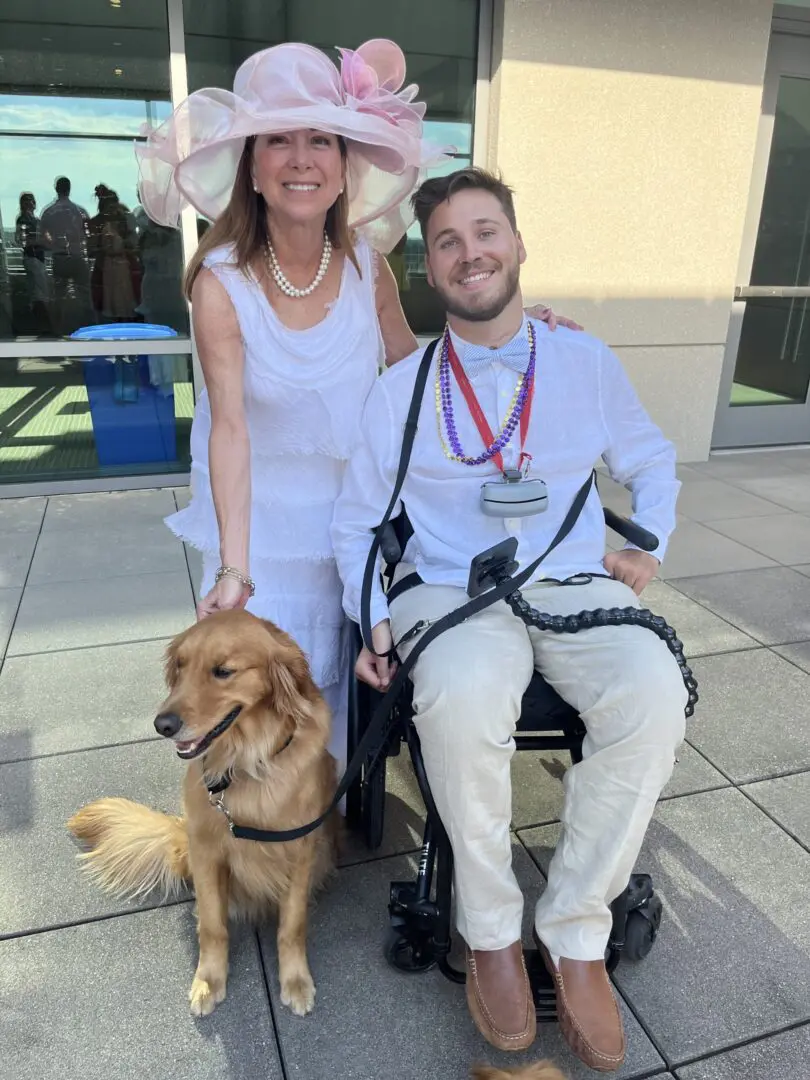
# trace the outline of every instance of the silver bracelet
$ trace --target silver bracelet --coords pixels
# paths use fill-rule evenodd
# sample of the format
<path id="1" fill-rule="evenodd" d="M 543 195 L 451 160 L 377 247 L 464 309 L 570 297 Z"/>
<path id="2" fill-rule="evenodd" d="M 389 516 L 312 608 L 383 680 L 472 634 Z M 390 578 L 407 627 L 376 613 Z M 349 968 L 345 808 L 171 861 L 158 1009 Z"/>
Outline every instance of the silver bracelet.
<path id="1" fill-rule="evenodd" d="M 242 585 L 248 589 L 251 597 L 255 594 L 255 582 L 249 577 L 244 574 L 237 568 L 230 566 L 220 566 L 216 572 L 215 577 L 215 583 L 218 583 L 223 577 L 228 576 L 232 577 L 239 581 Z"/>

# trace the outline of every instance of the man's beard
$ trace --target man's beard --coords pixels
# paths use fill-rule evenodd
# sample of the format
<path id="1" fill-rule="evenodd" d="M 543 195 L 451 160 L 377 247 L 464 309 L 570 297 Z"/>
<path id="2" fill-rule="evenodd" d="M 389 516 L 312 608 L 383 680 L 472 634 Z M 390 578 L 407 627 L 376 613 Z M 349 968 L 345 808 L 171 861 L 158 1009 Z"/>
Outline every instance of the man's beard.
<path id="1" fill-rule="evenodd" d="M 453 295 L 435 283 L 433 287 L 443 303 L 447 314 L 471 322 L 488 322 L 498 317 L 513 299 L 519 288 L 519 264 L 516 260 L 514 265 L 507 269 L 502 289 L 494 296 L 481 299 L 472 293 L 465 304 L 464 297 Z"/>

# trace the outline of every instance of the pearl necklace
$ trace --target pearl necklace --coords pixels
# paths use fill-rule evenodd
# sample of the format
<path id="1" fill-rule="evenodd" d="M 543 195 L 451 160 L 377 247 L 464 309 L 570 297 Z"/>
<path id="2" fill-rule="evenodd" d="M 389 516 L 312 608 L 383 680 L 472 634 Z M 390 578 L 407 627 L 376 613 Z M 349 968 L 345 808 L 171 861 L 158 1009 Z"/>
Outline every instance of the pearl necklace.
<path id="1" fill-rule="evenodd" d="M 286 295 L 292 298 L 302 298 L 312 294 L 324 278 L 328 269 L 332 252 L 332 245 L 325 232 L 323 249 L 318 271 L 312 282 L 307 288 L 299 289 L 292 284 L 281 269 L 275 251 L 269 238 L 266 243 L 266 258 L 269 271 L 278 288 Z"/>

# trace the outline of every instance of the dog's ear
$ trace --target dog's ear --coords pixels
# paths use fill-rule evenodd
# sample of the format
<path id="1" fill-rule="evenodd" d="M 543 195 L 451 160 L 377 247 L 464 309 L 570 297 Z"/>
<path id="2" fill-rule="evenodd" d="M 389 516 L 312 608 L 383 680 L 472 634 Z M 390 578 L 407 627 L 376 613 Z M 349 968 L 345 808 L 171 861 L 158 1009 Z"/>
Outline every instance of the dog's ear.
<path id="1" fill-rule="evenodd" d="M 297 646 L 276 645 L 268 657 L 268 687 L 273 709 L 281 716 L 299 716 L 306 707 L 311 697 L 312 683 L 308 665 L 305 658 Z"/>
<path id="2" fill-rule="evenodd" d="M 170 690 L 174 688 L 178 673 L 178 665 L 177 656 L 179 641 L 179 637 L 175 637 L 169 644 L 164 653 L 164 678 L 167 686 Z"/>

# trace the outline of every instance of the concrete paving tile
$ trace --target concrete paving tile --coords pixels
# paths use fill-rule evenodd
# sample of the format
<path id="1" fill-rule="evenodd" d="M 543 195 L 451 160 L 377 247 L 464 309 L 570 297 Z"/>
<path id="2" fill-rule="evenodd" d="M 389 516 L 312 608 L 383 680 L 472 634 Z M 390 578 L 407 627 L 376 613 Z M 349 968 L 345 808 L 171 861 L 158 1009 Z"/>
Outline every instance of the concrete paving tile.
<path id="1" fill-rule="evenodd" d="M 279 1004 L 274 930 L 261 931 L 260 938 L 269 976 L 280 1042 L 289 1077 L 304 1080 L 332 1075 L 353 1080 L 377 1080 L 398 1076 L 467 1080 L 471 1062 L 486 1061 L 505 1067 L 548 1056 L 558 1062 L 573 1080 L 584 1080 L 594 1075 L 570 1055 L 555 1025 L 541 1026 L 536 1043 L 526 1055 L 497 1053 L 479 1036 L 467 1012 L 463 988 L 446 980 L 437 970 L 407 977 L 387 966 L 382 947 L 388 923 L 386 911 L 390 880 L 407 880 L 415 874 L 415 859 L 402 857 L 344 869 L 318 904 L 310 920 L 309 956 L 318 994 L 313 1014 L 302 1022 Z M 622 1009 L 629 1039 L 626 1065 L 616 1074 L 619 1079 L 647 1075 L 664 1064 L 628 1010 Z M 543 880 L 520 846 L 515 844 L 515 868 L 526 895 L 525 930 L 529 932 L 534 902 Z"/>
<path id="2" fill-rule="evenodd" d="M 255 934 L 243 927 L 232 935 L 228 998 L 209 1017 L 196 1020 L 189 1013 L 187 995 L 196 962 L 195 927 L 190 905 L 172 907 L 0 942 L 0 1037 L 7 1076 L 16 1080 L 130 1080 L 141 1076 L 169 1080 L 281 1080 L 282 1075 Z"/>
<path id="3" fill-rule="evenodd" d="M 810 564 L 802 564 L 804 565 L 793 566 L 792 568 L 803 575 L 810 577 Z"/>
<path id="4" fill-rule="evenodd" d="M 9 656 L 140 640 L 171 637 L 188 627 L 194 618 L 187 573 L 182 571 L 108 578 L 92 582 L 67 582 L 27 587 L 9 647 Z"/>
<path id="5" fill-rule="evenodd" d="M 781 512 L 765 517 L 744 517 L 711 521 L 711 528 L 726 536 L 786 565 L 801 563 L 810 559 L 810 517 L 796 513 Z"/>
<path id="6" fill-rule="evenodd" d="M 810 641 L 787 645 L 777 646 L 772 650 L 782 656 L 805 671 L 810 672 Z"/>
<path id="7" fill-rule="evenodd" d="M 801 474 L 793 470 L 791 473 L 776 473 L 759 476 L 749 476 L 733 481 L 746 491 L 773 502 L 785 509 L 805 514 L 810 513 L 810 472 Z"/>
<path id="8" fill-rule="evenodd" d="M 741 517 L 766 516 L 780 512 L 780 508 L 777 504 L 752 494 L 733 485 L 707 476 L 683 483 L 678 499 L 678 511 L 690 519 L 704 523 L 726 518 L 731 519 Z"/>
<path id="9" fill-rule="evenodd" d="M 675 578 L 714 574 L 730 571 L 750 570 L 775 565 L 773 560 L 738 543 L 697 522 L 686 520 L 679 523 L 669 542 L 665 558 L 658 575 L 665 580 Z"/>
<path id="10" fill-rule="evenodd" d="M 101 796 L 123 796 L 169 812 L 178 812 L 184 767 L 163 740 L 0 765 L 0 901 L 0 935 L 18 933 L 157 904 L 157 899 L 136 905 L 121 902 L 102 892 L 81 869 L 76 857 L 78 850 L 64 823 L 81 806 Z"/>
<path id="11" fill-rule="evenodd" d="M 761 643 L 771 645 L 810 640 L 810 579 L 786 566 L 766 569 L 756 569 L 743 573 L 721 573 L 698 577 L 675 578 L 669 582 L 680 592 L 696 601 Z"/>
<path id="12" fill-rule="evenodd" d="M 11 761 L 23 758 L 157 737 L 151 722 L 166 692 L 162 677 L 162 660 L 167 640 L 48 653 L 8 658 L 0 675 L 0 761 Z"/>
<path id="13" fill-rule="evenodd" d="M 810 676 L 767 649 L 698 659 L 694 668 L 699 685 L 700 701 L 687 729 L 688 740 L 711 762 L 738 783 L 766 778 L 810 766 Z"/>
<path id="14" fill-rule="evenodd" d="M 183 509 L 188 505 L 191 499 L 191 492 L 189 486 L 186 486 L 172 489 L 178 510 Z"/>
<path id="15" fill-rule="evenodd" d="M 117 527 L 106 527 L 88 531 L 52 529 L 43 533 L 38 542 L 28 582 L 31 586 L 59 582 L 96 581 L 130 575 L 186 570 L 183 546 L 161 521 L 130 526 L 125 515 Z"/>
<path id="16" fill-rule="evenodd" d="M 0 546 L 0 588 L 20 587 L 24 585 L 28 574 L 36 542 L 36 532 L 22 532 L 6 534 L 0 528 L 0 535 L 2 539 Z"/>
<path id="17" fill-rule="evenodd" d="M 690 468 L 699 473 L 735 484 L 752 480 L 766 480 L 777 477 L 795 475 L 796 469 L 792 459 L 795 452 L 769 452 L 758 453 L 716 454 L 704 462 L 691 463 Z"/>
<path id="18" fill-rule="evenodd" d="M 130 491 L 54 496 L 50 497 L 43 527 L 43 536 L 55 532 L 93 531 L 101 529 L 120 528 L 124 525 L 134 528 L 140 525 L 157 523 L 176 510 L 172 489 L 167 488 Z"/>
<path id="19" fill-rule="evenodd" d="M 810 847 L 810 771 L 747 785 L 743 789 L 780 824 L 788 830 L 804 844 Z"/>
<path id="20" fill-rule="evenodd" d="M 665 906 L 661 930 L 650 955 L 641 964 L 621 963 L 615 977 L 624 995 L 671 1063 L 692 1059 L 810 1018 L 810 914 L 805 900 L 810 884 L 810 858 L 796 843 L 737 790 L 727 789 L 660 802 L 636 864 L 638 871 L 649 872 Z M 521 832 L 520 837 L 542 865 L 547 865 L 560 826 Z"/>
<path id="21" fill-rule="evenodd" d="M 686 741 L 679 749 L 672 776 L 661 795 L 662 800 L 720 787 L 730 786 L 729 781 Z"/>
<path id="22" fill-rule="evenodd" d="M 4 537 L 15 535 L 31 535 L 36 536 L 40 529 L 48 500 L 43 497 L 0 499 L 0 534 Z"/>
<path id="23" fill-rule="evenodd" d="M 676 629 L 685 649 L 685 656 L 690 657 L 735 651 L 757 646 L 757 642 L 707 608 L 692 600 L 664 581 L 654 580 L 645 589 L 641 598 L 642 604 L 663 617 Z"/>
<path id="24" fill-rule="evenodd" d="M 720 1055 L 677 1068 L 677 1080 L 763 1080 L 797 1080 L 806 1075 L 810 1056 L 810 1026 L 802 1026 L 729 1051 Z"/>
<path id="25" fill-rule="evenodd" d="M 562 810 L 564 794 L 562 780 L 571 763 L 570 755 L 564 751 L 522 751 L 514 754 L 512 766 L 513 813 L 512 824 L 515 829 L 558 820 Z"/>
<path id="26" fill-rule="evenodd" d="M 19 605 L 22 590 L 18 588 L 0 588 L 0 662 L 5 654 Z"/>

